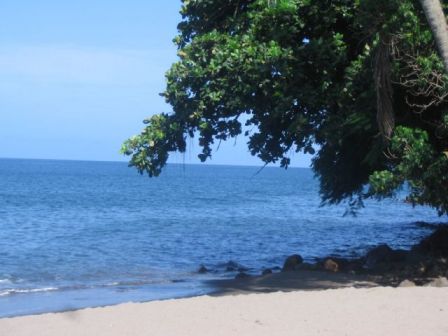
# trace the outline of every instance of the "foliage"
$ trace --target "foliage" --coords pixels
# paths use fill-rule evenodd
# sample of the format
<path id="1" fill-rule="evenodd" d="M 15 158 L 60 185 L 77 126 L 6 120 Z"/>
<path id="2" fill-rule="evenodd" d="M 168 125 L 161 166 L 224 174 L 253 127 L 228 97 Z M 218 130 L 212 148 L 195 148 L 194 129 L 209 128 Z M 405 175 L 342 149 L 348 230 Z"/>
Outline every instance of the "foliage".
<path id="1" fill-rule="evenodd" d="M 244 119 L 250 152 L 268 163 L 278 163 L 285 168 L 289 165 L 291 152 L 315 153 L 312 166 L 319 179 L 323 203 L 336 203 L 346 199 L 361 199 L 372 196 L 387 197 L 406 182 L 410 187 L 409 200 L 414 204 L 429 204 L 443 213 L 448 213 L 448 160 L 444 152 L 448 151 L 448 77 L 443 74 L 443 65 L 434 46 L 432 35 L 417 0 L 184 0 L 181 12 L 184 20 L 179 24 L 179 34 L 174 40 L 178 47 L 179 60 L 167 73 L 167 87 L 163 95 L 173 109 L 172 113 L 152 116 L 141 134 L 126 141 L 121 151 L 132 156 L 130 164 L 151 176 L 159 174 L 171 151 L 185 152 L 187 138 L 198 135 L 202 153 L 198 156 L 202 162 L 211 157 L 214 144 L 242 134 Z M 382 137 L 377 119 L 378 105 L 374 66 L 376 54 L 382 45 L 386 45 L 386 59 L 390 64 L 391 97 L 395 129 L 392 137 Z M 370 181 L 369 193 L 364 192 Z"/>

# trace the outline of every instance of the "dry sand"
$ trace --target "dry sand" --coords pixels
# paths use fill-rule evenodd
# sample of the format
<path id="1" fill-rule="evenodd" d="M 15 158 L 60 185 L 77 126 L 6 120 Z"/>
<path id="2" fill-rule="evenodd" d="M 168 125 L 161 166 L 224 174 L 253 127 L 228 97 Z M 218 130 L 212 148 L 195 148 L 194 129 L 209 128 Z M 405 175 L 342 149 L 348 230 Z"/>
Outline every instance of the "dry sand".
<path id="1" fill-rule="evenodd" d="M 207 296 L 186 299 L 126 304 L 102 308 L 87 309 L 70 312 L 4 319 L 0 319 L 0 336 L 7 336 L 91 336 L 130 336 L 159 335 L 163 336 L 202 335 L 275 335 L 283 336 L 294 335 L 343 335 L 366 336 L 370 335 L 393 336 L 430 336 L 448 336 L 448 288 L 437 288 L 425 287 L 403 288 L 377 287 L 359 289 L 349 288 L 314 291 L 283 292 L 213 297 Z"/>

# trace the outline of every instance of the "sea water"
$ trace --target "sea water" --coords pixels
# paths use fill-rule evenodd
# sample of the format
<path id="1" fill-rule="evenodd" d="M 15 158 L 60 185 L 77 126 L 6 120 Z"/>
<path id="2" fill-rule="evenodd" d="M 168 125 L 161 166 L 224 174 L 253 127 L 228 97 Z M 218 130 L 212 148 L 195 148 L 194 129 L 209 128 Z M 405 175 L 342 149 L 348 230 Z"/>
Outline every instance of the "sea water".
<path id="1" fill-rule="evenodd" d="M 17 160 L 1 159 L 0 164 L 0 317 L 56 311 L 131 301 L 142 301 L 199 295 L 210 291 L 204 279 L 233 277 L 235 273 L 226 271 L 226 263 L 232 261 L 246 267 L 249 273 L 257 274 L 264 268 L 279 267 L 287 255 L 298 253 L 310 261 L 327 255 L 356 257 L 378 243 L 386 243 L 395 248 L 408 248 L 430 231 L 429 227 L 418 222 L 436 223 L 441 220 L 433 209 L 422 207 L 413 208 L 398 198 L 381 202 L 371 201 L 355 216 L 344 216 L 346 206 L 319 207 L 318 182 L 308 168 L 265 168 L 258 173 L 259 167 L 196 165 L 169 165 L 159 178 L 142 177 L 125 163 L 37 160 Z M 204 275 L 198 274 L 197 269 L 202 264 L 212 271 Z"/>

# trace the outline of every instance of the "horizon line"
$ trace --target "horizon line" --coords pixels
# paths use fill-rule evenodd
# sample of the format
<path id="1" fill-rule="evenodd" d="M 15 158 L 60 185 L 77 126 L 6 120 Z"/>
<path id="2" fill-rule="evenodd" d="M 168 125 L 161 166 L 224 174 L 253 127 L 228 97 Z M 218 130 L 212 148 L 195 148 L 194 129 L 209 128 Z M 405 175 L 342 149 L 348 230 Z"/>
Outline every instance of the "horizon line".
<path id="1" fill-rule="evenodd" d="M 215 163 L 208 162 L 188 163 L 174 163 L 168 162 L 167 165 L 179 165 L 202 166 L 221 166 L 242 167 L 265 168 L 278 168 L 287 170 L 288 169 L 311 169 L 311 167 L 301 166 L 290 166 L 285 168 L 278 166 L 266 165 L 262 164 L 258 165 L 250 164 L 237 164 Z M 42 161 L 56 161 L 79 162 L 87 162 L 110 163 L 121 163 L 126 164 L 129 162 L 125 160 L 122 161 L 116 160 L 106 160 L 84 159 L 65 159 L 43 158 L 34 158 L 12 157 L 0 157 L 0 160 L 19 160 Z"/>

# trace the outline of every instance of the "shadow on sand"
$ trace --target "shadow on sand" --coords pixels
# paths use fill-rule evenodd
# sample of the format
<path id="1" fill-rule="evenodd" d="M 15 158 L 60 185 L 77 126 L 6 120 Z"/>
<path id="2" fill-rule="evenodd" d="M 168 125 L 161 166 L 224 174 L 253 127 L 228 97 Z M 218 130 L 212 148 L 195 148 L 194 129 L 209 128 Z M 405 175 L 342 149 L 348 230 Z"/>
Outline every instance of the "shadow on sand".
<path id="1" fill-rule="evenodd" d="M 216 296 L 232 294 L 257 293 L 265 293 L 281 291 L 312 290 L 321 290 L 342 288 L 346 287 L 365 288 L 374 287 L 378 285 L 372 276 L 341 273 L 333 273 L 321 271 L 310 271 L 305 270 L 301 271 L 284 272 L 240 279 L 220 280 L 212 280 L 207 283 L 217 290 L 211 296 Z"/>

